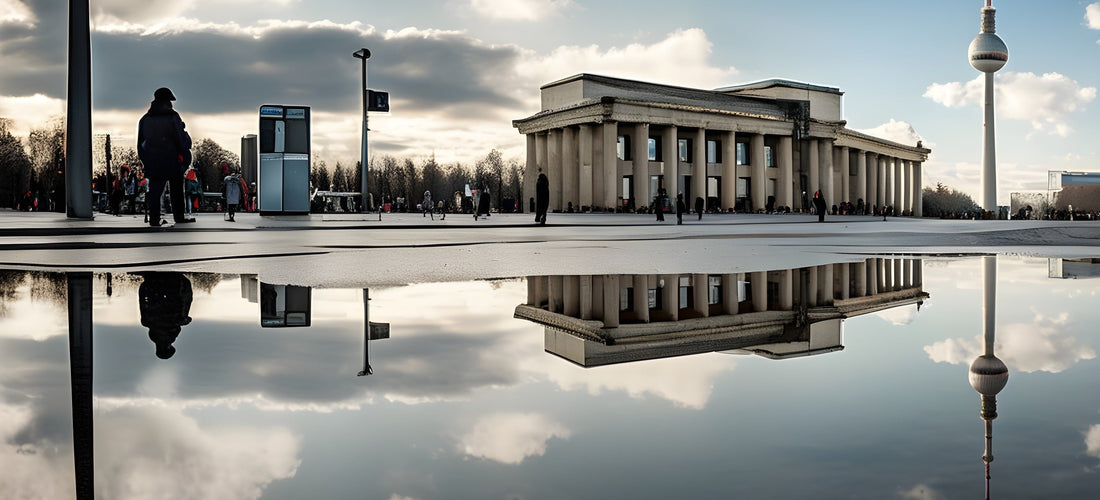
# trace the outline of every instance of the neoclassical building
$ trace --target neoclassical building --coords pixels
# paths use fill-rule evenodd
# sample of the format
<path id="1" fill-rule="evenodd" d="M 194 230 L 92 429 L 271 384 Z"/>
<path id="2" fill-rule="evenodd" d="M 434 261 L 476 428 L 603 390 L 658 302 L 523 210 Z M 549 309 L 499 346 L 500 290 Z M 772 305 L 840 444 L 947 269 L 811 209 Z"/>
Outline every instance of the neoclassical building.
<path id="1" fill-rule="evenodd" d="M 866 206 L 892 206 L 896 213 L 921 213 L 921 167 L 931 150 L 917 145 L 904 145 L 848 129 L 842 117 L 842 91 L 834 88 L 783 80 L 773 80 L 712 90 L 693 89 L 582 73 L 541 87 L 542 110 L 512 123 L 527 139 L 527 159 L 524 192 L 532 196 L 539 171 L 546 173 L 550 181 L 550 210 L 601 209 L 649 206 L 661 188 L 666 190 L 672 200 L 681 192 L 690 207 L 697 196 L 706 199 L 708 210 L 759 211 L 772 199 L 775 207 L 809 208 L 808 198 L 819 188 L 830 206 L 862 199 Z"/>

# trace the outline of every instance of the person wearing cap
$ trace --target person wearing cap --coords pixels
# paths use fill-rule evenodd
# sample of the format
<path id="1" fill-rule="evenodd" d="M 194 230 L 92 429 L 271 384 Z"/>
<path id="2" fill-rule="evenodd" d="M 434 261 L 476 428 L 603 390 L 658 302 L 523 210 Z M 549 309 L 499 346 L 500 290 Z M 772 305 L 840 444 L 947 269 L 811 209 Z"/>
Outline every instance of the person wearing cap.
<path id="1" fill-rule="evenodd" d="M 145 168 L 146 175 L 149 179 L 149 200 L 159 200 L 167 183 L 170 195 L 174 222 L 179 223 L 195 222 L 195 219 L 186 217 L 184 213 L 184 172 L 191 163 L 191 139 L 179 114 L 173 109 L 172 101 L 177 100 L 169 88 L 162 87 L 156 90 L 148 111 L 140 120 L 138 127 L 137 150 Z M 149 224 L 154 227 L 162 225 L 160 203 L 148 203 Z"/>

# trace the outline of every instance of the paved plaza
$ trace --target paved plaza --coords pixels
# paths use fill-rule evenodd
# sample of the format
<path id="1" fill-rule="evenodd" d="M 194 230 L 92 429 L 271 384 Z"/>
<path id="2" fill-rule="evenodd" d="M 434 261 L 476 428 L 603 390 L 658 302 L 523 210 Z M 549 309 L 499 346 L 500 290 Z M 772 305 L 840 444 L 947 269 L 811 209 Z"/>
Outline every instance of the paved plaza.
<path id="1" fill-rule="evenodd" d="M 475 221 L 471 215 L 449 214 L 445 221 L 412 214 L 355 215 L 264 216 L 239 213 L 236 223 L 226 222 L 221 214 L 197 213 L 197 223 L 165 228 L 148 228 L 140 216 L 97 215 L 92 221 L 70 220 L 59 214 L 2 211 L 0 215 L 0 268 L 115 271 L 159 268 L 192 271 L 263 274 L 268 280 L 319 286 L 340 286 L 367 283 L 401 283 L 558 274 L 595 274 L 665 272 L 729 272 L 815 265 L 848 255 L 854 260 L 877 254 L 934 255 L 1001 253 L 1061 257 L 1095 257 L 1100 245 L 1100 221 L 978 221 L 838 216 L 819 223 L 810 215 L 705 215 L 701 221 L 689 216 L 678 226 L 673 215 L 658 223 L 652 215 L 612 214 L 551 214 L 545 226 L 534 225 L 530 214 L 498 214 Z"/>

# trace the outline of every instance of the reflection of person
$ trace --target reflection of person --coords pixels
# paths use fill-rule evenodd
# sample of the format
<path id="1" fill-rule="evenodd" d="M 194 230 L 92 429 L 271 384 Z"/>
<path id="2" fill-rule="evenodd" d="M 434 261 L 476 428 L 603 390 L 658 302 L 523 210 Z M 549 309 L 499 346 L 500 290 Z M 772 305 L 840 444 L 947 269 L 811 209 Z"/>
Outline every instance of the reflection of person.
<path id="1" fill-rule="evenodd" d="M 536 182 L 536 196 L 535 200 L 536 206 L 536 213 L 535 222 L 541 224 L 545 224 L 549 201 L 549 183 L 546 175 L 540 172 Z"/>
<path id="2" fill-rule="evenodd" d="M 138 290 L 141 324 L 149 329 L 149 338 L 156 344 L 156 356 L 161 359 L 167 359 L 173 356 L 176 351 L 173 344 L 181 331 L 181 327 L 191 323 L 189 312 L 193 296 L 191 283 L 181 272 L 149 272 L 139 273 L 144 279 Z"/>
<path id="3" fill-rule="evenodd" d="M 155 91 L 153 100 L 148 111 L 139 121 L 137 143 L 137 150 L 150 181 L 148 203 L 150 219 L 149 224 L 155 227 L 161 225 L 161 208 L 159 203 L 166 183 L 170 194 L 173 215 L 176 223 L 195 222 L 194 218 L 188 218 L 184 216 L 183 171 L 191 164 L 191 138 L 185 129 L 185 125 L 170 103 L 176 99 L 170 89 L 161 87 Z"/>

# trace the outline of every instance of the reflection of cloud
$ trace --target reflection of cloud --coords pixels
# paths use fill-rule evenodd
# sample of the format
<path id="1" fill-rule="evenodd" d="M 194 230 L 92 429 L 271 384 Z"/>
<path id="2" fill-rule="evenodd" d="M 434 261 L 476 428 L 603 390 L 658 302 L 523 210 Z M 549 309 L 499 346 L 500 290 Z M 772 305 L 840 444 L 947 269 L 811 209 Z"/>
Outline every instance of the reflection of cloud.
<path id="1" fill-rule="evenodd" d="M 565 439 L 572 434 L 564 426 L 544 415 L 533 413 L 500 413 L 484 416 L 474 424 L 473 428 L 460 438 L 460 450 L 470 456 L 492 460 L 506 464 L 517 465 L 530 456 L 540 456 L 545 453 L 548 440 L 555 437 Z"/>
<path id="2" fill-rule="evenodd" d="M 1032 309 L 1036 316 L 1033 323 L 1014 323 L 997 328 L 995 352 L 1011 369 L 1027 372 L 1044 371 L 1058 374 L 1082 360 L 1094 359 L 1097 355 L 1091 347 L 1079 344 L 1077 338 L 1069 335 L 1068 314 L 1064 312 L 1056 317 L 1048 317 Z M 954 364 L 968 364 L 984 352 L 982 334 L 970 339 L 960 338 L 944 340 L 923 348 L 933 361 Z"/>
<path id="3" fill-rule="evenodd" d="M 1085 441 L 1087 449 L 1087 454 L 1094 457 L 1100 458 L 1100 424 L 1098 424 L 1090 427 L 1085 437 Z"/>
<path id="4" fill-rule="evenodd" d="M 899 497 L 906 500 L 938 500 L 946 498 L 945 496 L 926 485 L 922 484 L 919 484 L 910 489 L 898 492 Z"/>
<path id="5" fill-rule="evenodd" d="M 190 498 L 221 499 L 260 498 L 265 487 L 273 481 L 294 476 L 300 463 L 300 441 L 289 430 L 277 428 L 201 428 L 196 421 L 176 410 L 149 407 L 122 409 L 97 416 L 96 442 L 112 444 L 97 454 L 95 482 L 98 496 L 104 498 Z"/>
<path id="6" fill-rule="evenodd" d="M 915 305 L 910 306 L 898 307 L 879 311 L 873 314 L 897 327 L 911 324 L 917 315 L 917 309 Z"/>
<path id="7" fill-rule="evenodd" d="M 548 368 L 548 377 L 564 390 L 587 389 L 588 393 L 595 395 L 605 390 L 615 390 L 624 391 L 632 397 L 640 398 L 647 394 L 671 401 L 678 406 L 694 409 L 704 409 L 712 392 L 714 380 L 719 374 L 731 370 L 735 366 L 733 358 L 728 356 L 697 355 L 684 357 L 660 359 L 583 369 L 557 359 Z"/>
<path id="8" fill-rule="evenodd" d="M 17 436 L 34 423 L 34 413 L 29 406 L 10 405 L 0 401 L 0 468 L 4 477 L 0 481 L 0 496 L 7 498 L 71 498 L 76 495 L 71 479 L 71 473 L 65 473 L 73 464 L 71 450 L 65 452 L 58 450 L 66 448 L 52 441 L 44 440 L 37 442 L 20 442 Z"/>

